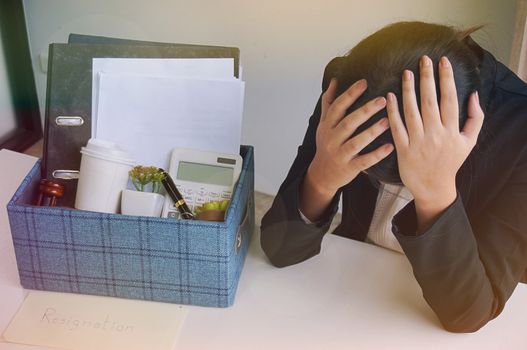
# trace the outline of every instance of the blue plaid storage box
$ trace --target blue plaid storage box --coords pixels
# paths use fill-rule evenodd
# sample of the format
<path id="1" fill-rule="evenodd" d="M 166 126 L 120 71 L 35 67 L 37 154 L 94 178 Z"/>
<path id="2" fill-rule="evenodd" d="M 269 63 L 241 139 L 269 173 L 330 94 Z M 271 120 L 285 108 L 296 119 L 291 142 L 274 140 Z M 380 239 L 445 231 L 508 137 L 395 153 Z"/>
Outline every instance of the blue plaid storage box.
<path id="1" fill-rule="evenodd" d="M 252 146 L 242 146 L 243 167 L 226 214 L 225 222 L 216 222 L 181 220 L 100 213 L 55 207 L 39 207 L 33 205 L 40 178 L 40 162 L 38 162 L 26 177 L 7 206 L 20 280 L 23 287 L 31 289 L 99 295 L 216 307 L 226 307 L 233 304 L 238 282 L 254 227 L 254 162 Z"/>

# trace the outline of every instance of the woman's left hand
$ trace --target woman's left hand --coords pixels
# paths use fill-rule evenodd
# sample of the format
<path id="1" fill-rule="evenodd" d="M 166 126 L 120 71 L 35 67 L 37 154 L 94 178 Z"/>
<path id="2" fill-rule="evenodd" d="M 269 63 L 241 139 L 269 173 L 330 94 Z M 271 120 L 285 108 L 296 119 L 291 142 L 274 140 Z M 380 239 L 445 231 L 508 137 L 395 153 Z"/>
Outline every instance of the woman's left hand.
<path id="1" fill-rule="evenodd" d="M 418 231 L 422 232 L 431 226 L 437 217 L 451 204 L 455 201 L 457 194 L 455 179 L 458 171 L 475 145 L 483 123 L 484 114 L 480 106 L 477 91 L 471 94 L 468 105 L 468 117 L 462 131 L 459 127 L 459 119 L 458 102 L 452 66 L 446 57 L 442 57 L 439 63 L 439 82 L 441 98 L 438 104 L 435 86 L 433 65 L 430 57 L 422 56 L 420 63 L 420 78 L 421 112 L 419 110 L 416 99 L 414 77 L 412 71 L 404 70 L 402 83 L 403 107 L 406 128 L 401 119 L 395 95 L 390 92 L 387 97 L 387 112 L 397 153 L 399 170 L 402 181 L 414 196 L 418 222 Z"/>

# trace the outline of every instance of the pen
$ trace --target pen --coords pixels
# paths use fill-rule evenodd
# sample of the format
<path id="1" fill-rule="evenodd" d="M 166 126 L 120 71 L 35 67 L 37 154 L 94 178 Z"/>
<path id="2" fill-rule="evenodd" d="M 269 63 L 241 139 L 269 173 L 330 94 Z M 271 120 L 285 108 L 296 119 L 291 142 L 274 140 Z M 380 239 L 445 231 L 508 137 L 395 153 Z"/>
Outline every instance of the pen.
<path id="1" fill-rule="evenodd" d="M 170 175 L 162 168 L 158 168 L 159 170 L 164 176 L 163 180 L 161 181 L 165 189 L 171 198 L 174 202 L 175 206 L 180 213 L 183 219 L 194 219 L 194 216 L 183 198 L 183 197 L 177 188 Z"/>

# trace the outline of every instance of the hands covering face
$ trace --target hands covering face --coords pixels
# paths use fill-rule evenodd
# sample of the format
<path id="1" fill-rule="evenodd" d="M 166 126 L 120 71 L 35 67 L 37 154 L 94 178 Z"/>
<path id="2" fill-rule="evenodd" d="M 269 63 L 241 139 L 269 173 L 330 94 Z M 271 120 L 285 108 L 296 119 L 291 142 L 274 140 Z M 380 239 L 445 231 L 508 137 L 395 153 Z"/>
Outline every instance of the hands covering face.
<path id="1" fill-rule="evenodd" d="M 416 99 L 414 77 L 411 71 L 404 70 L 402 82 L 403 108 L 406 128 L 403 124 L 395 95 L 390 92 L 387 97 L 387 108 L 390 125 L 397 152 L 400 176 L 405 186 L 410 190 L 418 204 L 427 205 L 442 203 L 447 206 L 456 199 L 456 190 L 455 179 L 457 172 L 475 145 L 483 123 L 484 114 L 480 106 L 477 91 L 471 94 L 468 104 L 468 119 L 460 132 L 458 102 L 452 66 L 445 56 L 440 59 L 438 70 L 441 99 L 437 102 L 433 63 L 429 57 L 423 56 L 420 61 L 420 82 L 421 110 L 419 110 Z"/>
<path id="2" fill-rule="evenodd" d="M 397 152 L 398 167 L 402 182 L 414 195 L 418 232 L 424 232 L 447 207 L 455 201 L 457 194 L 455 179 L 457 172 L 474 147 L 483 123 L 483 116 L 477 91 L 470 96 L 468 104 L 468 117 L 462 130 L 459 129 L 459 110 L 453 70 L 447 57 L 440 58 L 439 68 L 440 104 L 437 100 L 433 63 L 428 57 L 422 56 L 420 64 L 420 83 L 421 111 L 417 105 L 414 77 L 410 70 L 404 71 L 402 82 L 403 106 L 405 125 L 400 115 L 396 97 L 393 93 L 388 93 L 387 98 L 377 97 L 349 114 L 345 114 L 349 107 L 363 94 L 367 87 L 366 80 L 360 80 L 335 99 L 336 79 L 332 80 L 322 99 L 321 115 L 316 134 L 316 153 L 307 171 L 303 187 L 310 187 L 317 195 L 308 202 L 312 203 L 316 198 L 317 206 L 306 206 L 302 200 L 304 211 L 308 210 L 312 217 L 318 217 L 339 189 L 350 182 L 361 172 L 376 164 L 389 155 L 394 149 L 393 144 L 385 144 L 368 153 L 359 156 L 359 152 L 390 127 Z M 389 118 L 383 118 L 362 132 L 352 137 L 358 127 L 386 107 Z"/>
<path id="3" fill-rule="evenodd" d="M 393 150 L 393 145 L 386 144 L 369 153 L 362 155 L 357 154 L 390 126 L 397 152 L 399 170 L 402 181 L 420 205 L 428 205 L 432 202 L 443 207 L 447 206 L 456 198 L 455 175 L 473 148 L 483 123 L 483 112 L 480 107 L 477 91 L 470 96 L 468 107 L 468 118 L 462 130 L 459 129 L 459 115 L 457 95 L 452 67 L 446 57 L 441 58 L 438 69 L 441 100 L 437 101 L 434 77 L 434 68 L 430 58 L 423 56 L 420 62 L 420 84 L 421 110 L 419 110 L 416 98 L 414 77 L 411 71 L 405 70 L 402 79 L 403 108 L 406 128 L 400 115 L 396 97 L 392 92 L 387 95 L 387 101 L 382 96 L 372 100 L 348 115 L 344 115 L 349 107 L 363 94 L 367 87 L 367 82 L 363 80 L 358 81 L 339 97 L 335 98 L 336 81 L 332 80 L 322 99 L 321 117 L 316 136 L 317 151 L 309 169 L 310 175 L 329 194 L 334 192 L 354 179 L 360 171 L 366 170 L 388 156 Z M 350 138 L 357 128 L 378 112 L 386 106 L 389 119 L 383 118 L 361 133 Z"/>
<path id="4" fill-rule="evenodd" d="M 350 138 L 358 127 L 386 106 L 386 99 L 382 96 L 368 102 L 348 115 L 344 115 L 349 107 L 363 94 L 367 87 L 367 81 L 359 80 L 340 96 L 335 98 L 337 83 L 334 78 L 322 97 L 321 116 L 316 135 L 316 154 L 308 169 L 308 173 L 319 192 L 331 197 L 336 193 L 339 188 L 350 182 L 362 171 L 372 166 L 390 154 L 394 148 L 392 144 L 386 144 L 367 154 L 359 155 L 359 152 L 376 138 L 389 128 L 388 118 L 384 118 L 354 137 Z"/>

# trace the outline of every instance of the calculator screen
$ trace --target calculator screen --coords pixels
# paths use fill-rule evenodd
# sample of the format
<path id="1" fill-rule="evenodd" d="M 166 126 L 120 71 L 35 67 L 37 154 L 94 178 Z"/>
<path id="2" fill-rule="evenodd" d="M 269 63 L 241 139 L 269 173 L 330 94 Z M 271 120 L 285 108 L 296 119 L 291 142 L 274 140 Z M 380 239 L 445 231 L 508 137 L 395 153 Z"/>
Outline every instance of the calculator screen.
<path id="1" fill-rule="evenodd" d="M 212 184 L 223 186 L 232 186 L 234 168 L 226 167 L 180 161 L 178 166 L 177 179 L 184 181 Z"/>

